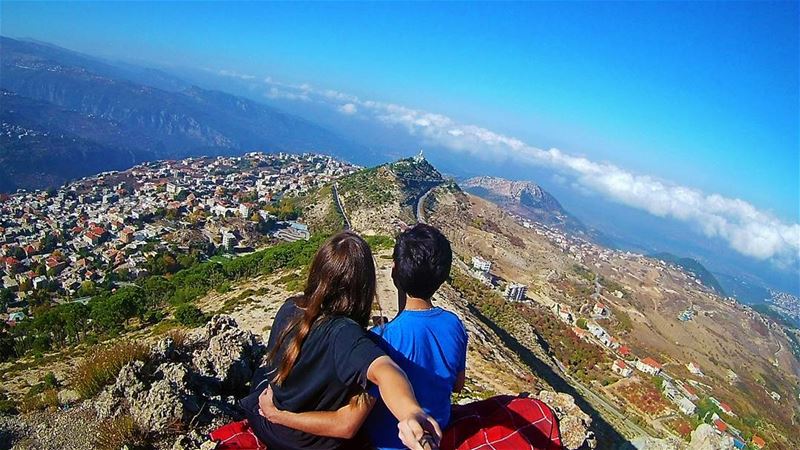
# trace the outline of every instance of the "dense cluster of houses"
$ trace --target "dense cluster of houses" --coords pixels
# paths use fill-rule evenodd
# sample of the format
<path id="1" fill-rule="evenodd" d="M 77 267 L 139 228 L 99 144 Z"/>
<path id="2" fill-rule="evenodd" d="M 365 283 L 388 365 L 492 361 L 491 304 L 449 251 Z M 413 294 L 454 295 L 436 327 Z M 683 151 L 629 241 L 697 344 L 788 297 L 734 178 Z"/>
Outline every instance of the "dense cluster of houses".
<path id="1" fill-rule="evenodd" d="M 57 302 L 76 297 L 85 281 L 103 283 L 112 272 L 124 273 L 125 278 L 133 279 L 147 274 L 146 261 L 162 248 L 170 246 L 188 251 L 187 236 L 203 241 L 207 247 L 232 251 L 254 244 L 264 233 L 253 233 L 253 222 L 266 221 L 273 224 L 268 233 L 288 241 L 309 238 L 309 231 L 305 225 L 292 221 L 280 222 L 263 207 L 273 201 L 300 193 L 355 171 L 356 167 L 324 155 L 249 153 L 240 157 L 190 158 L 182 160 L 144 163 L 123 172 L 107 172 L 70 183 L 56 190 L 28 192 L 22 191 L 0 199 L 0 288 L 11 291 L 16 299 L 9 310 L 12 321 L 21 319 L 26 297 L 38 290 L 48 290 Z"/>

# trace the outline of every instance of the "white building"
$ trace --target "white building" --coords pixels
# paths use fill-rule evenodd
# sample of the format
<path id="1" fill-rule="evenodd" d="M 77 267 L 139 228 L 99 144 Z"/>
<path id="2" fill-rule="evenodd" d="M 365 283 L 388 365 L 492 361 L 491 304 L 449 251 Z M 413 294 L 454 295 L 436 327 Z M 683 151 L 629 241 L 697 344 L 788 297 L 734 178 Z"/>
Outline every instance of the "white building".
<path id="1" fill-rule="evenodd" d="M 472 259 L 472 264 L 474 269 L 485 273 L 491 271 L 491 262 L 486 260 L 479 256 L 474 256 Z"/>
<path id="2" fill-rule="evenodd" d="M 632 376 L 633 371 L 624 361 L 620 360 L 616 360 L 612 365 L 612 371 L 626 378 Z"/>
<path id="3" fill-rule="evenodd" d="M 693 362 L 689 362 L 687 365 L 687 369 L 692 373 L 699 376 L 703 376 L 704 375 L 700 367 Z"/>
<path id="4" fill-rule="evenodd" d="M 593 315 L 600 318 L 605 318 L 609 316 L 609 312 L 606 306 L 600 302 L 596 302 L 593 308 Z"/>
<path id="5" fill-rule="evenodd" d="M 659 374 L 662 367 L 660 363 L 649 357 L 647 357 L 642 360 L 638 360 L 636 363 L 636 368 L 641 371 L 649 374 L 654 376 Z"/>
<path id="6" fill-rule="evenodd" d="M 229 232 L 226 232 L 222 234 L 222 247 L 223 247 L 228 250 L 232 250 L 235 246 L 237 242 L 234 234 Z"/>
<path id="7" fill-rule="evenodd" d="M 696 411 L 696 405 L 687 398 L 682 396 L 676 398 L 674 401 L 680 410 L 680 411 L 689 416 L 694 415 Z"/>
<path id="8" fill-rule="evenodd" d="M 589 322 L 587 326 L 588 331 L 594 336 L 599 339 L 606 337 L 611 338 L 608 334 L 605 329 L 593 322 Z"/>
<path id="9" fill-rule="evenodd" d="M 525 299 L 527 291 L 527 286 L 522 284 L 516 283 L 510 283 L 506 288 L 504 293 L 504 297 L 509 300 L 517 301 L 521 301 Z"/>

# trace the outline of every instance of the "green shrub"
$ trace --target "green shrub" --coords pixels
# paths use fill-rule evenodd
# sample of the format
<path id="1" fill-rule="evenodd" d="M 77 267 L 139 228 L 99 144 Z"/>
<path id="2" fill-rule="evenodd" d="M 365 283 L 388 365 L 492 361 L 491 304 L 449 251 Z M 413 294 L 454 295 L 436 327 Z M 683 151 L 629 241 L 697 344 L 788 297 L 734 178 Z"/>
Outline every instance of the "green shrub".
<path id="1" fill-rule="evenodd" d="M 43 378 L 42 380 L 46 387 L 50 388 L 54 388 L 58 387 L 59 384 L 57 379 L 54 373 L 52 372 L 48 372 Z"/>
<path id="2" fill-rule="evenodd" d="M 216 287 L 216 291 L 221 294 L 225 294 L 231 290 L 231 283 L 226 281 L 222 283 Z"/>
<path id="3" fill-rule="evenodd" d="M 175 314 L 176 320 L 182 325 L 194 327 L 206 324 L 207 318 L 198 307 L 188 303 L 179 305 L 176 309 Z"/>

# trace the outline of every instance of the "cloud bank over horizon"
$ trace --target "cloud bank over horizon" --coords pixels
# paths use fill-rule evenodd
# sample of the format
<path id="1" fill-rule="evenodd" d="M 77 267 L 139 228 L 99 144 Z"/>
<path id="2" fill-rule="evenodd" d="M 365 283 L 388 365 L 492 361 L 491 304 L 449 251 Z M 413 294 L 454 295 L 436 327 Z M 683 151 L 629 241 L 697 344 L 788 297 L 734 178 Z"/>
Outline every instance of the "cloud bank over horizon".
<path id="1" fill-rule="evenodd" d="M 545 150 L 528 144 L 516 138 L 497 133 L 479 126 L 459 123 L 449 117 L 390 103 L 361 99 L 356 96 L 329 89 L 317 89 L 307 84 L 280 83 L 268 77 L 263 80 L 266 97 L 302 101 L 314 101 L 326 104 L 345 115 L 370 119 L 392 126 L 399 126 L 426 143 L 469 154 L 477 158 L 507 160 L 550 168 L 574 180 L 578 187 L 588 189 L 616 202 L 645 211 L 655 216 L 672 218 L 691 224 L 705 236 L 723 239 L 731 248 L 744 255 L 760 260 L 770 260 L 783 269 L 800 263 L 800 223 L 785 223 L 769 212 L 760 210 L 748 202 L 714 193 L 708 194 L 694 188 L 679 185 L 644 174 L 636 174 L 608 162 L 598 162 L 553 148 Z M 247 82 L 254 81 L 255 76 L 219 71 L 220 75 L 238 78 Z"/>

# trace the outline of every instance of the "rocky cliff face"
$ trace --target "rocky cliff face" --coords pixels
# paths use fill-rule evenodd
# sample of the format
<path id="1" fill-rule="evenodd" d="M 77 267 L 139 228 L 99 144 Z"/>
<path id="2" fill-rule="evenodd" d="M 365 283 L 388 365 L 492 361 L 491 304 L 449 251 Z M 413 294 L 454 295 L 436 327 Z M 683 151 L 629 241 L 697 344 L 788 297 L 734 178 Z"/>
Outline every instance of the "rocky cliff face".
<path id="1" fill-rule="evenodd" d="M 566 212 L 557 200 L 549 193 L 536 184 L 528 181 L 514 181 L 496 177 L 482 176 L 469 179 L 460 184 L 466 191 L 490 201 L 514 213 L 540 223 L 558 228 L 573 233 L 580 233 L 593 237 L 596 233 L 588 228 L 577 219 Z"/>

